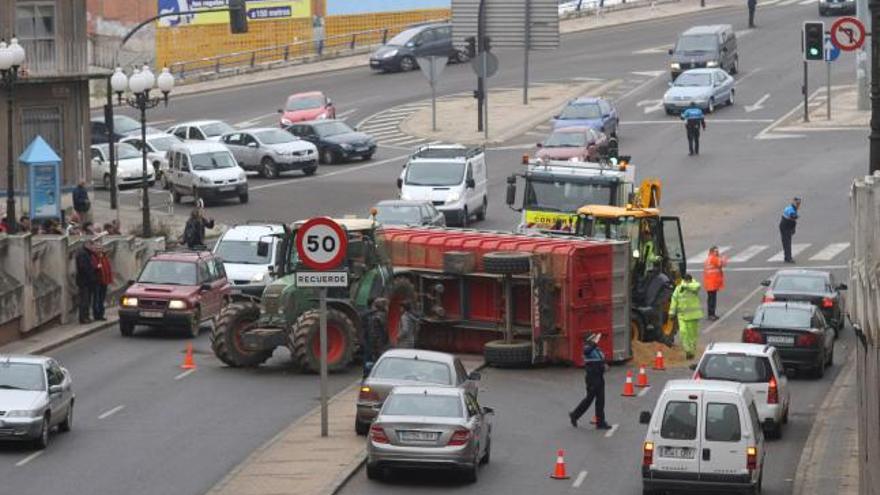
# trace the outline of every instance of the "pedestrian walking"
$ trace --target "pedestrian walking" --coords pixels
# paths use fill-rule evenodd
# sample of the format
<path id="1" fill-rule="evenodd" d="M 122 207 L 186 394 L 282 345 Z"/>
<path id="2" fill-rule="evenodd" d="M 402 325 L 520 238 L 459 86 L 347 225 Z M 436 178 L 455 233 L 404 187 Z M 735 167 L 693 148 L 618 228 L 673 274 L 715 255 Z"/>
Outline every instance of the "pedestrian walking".
<path id="1" fill-rule="evenodd" d="M 92 253 L 92 259 L 94 268 L 96 272 L 96 280 L 95 291 L 92 304 L 94 321 L 105 321 L 105 305 L 108 287 L 113 283 L 112 265 L 104 247 L 95 244 Z"/>
<path id="2" fill-rule="evenodd" d="M 722 256 L 717 246 L 712 246 L 704 263 L 703 280 L 703 286 L 707 294 L 707 319 L 714 321 L 719 320 L 716 314 L 717 300 L 717 293 L 724 288 L 724 275 L 723 270 L 728 261 L 726 256 Z"/>
<path id="3" fill-rule="evenodd" d="M 402 312 L 398 326 L 397 343 L 396 348 L 415 348 L 417 343 L 419 320 L 413 309 L 411 301 L 403 301 L 401 305 Z"/>
<path id="4" fill-rule="evenodd" d="M 754 21 L 757 3 L 757 0 L 747 0 L 748 12 L 748 28 L 755 28 L 756 26 Z"/>
<path id="5" fill-rule="evenodd" d="M 685 274 L 673 293 L 669 313 L 671 317 L 677 317 L 680 336 L 686 359 L 690 360 L 695 357 L 698 344 L 699 322 L 703 315 L 699 296 L 700 284 L 689 274 Z"/>
<path id="6" fill-rule="evenodd" d="M 607 368 L 605 357 L 598 345 L 602 334 L 589 334 L 584 336 L 583 354 L 585 365 L 585 375 L 586 395 L 573 411 L 569 412 L 570 421 L 573 427 L 577 427 L 578 421 L 589 408 L 595 399 L 595 415 L 597 419 L 596 429 L 610 429 L 611 427 L 606 421 L 604 408 L 605 402 L 605 387 L 604 374 Z"/>
<path id="7" fill-rule="evenodd" d="M 784 255 L 784 263 L 795 263 L 791 251 L 791 242 L 796 230 L 797 222 L 799 218 L 799 210 L 801 203 L 800 197 L 795 197 L 789 205 L 784 208 L 779 226 Z"/>
<path id="8" fill-rule="evenodd" d="M 93 241 L 87 240 L 77 252 L 75 257 L 76 273 L 76 283 L 78 291 L 78 297 L 79 323 L 86 324 L 91 322 L 90 311 L 93 307 L 92 303 L 95 295 L 98 278 L 93 261 L 92 253 L 93 247 Z"/>
<path id="9" fill-rule="evenodd" d="M 183 235 L 183 242 L 189 249 L 198 250 L 202 250 L 206 249 L 205 240 L 205 234 L 206 228 L 214 228 L 214 220 L 205 217 L 202 208 L 197 207 L 192 210 L 190 217 L 186 223 Z"/>
<path id="10" fill-rule="evenodd" d="M 86 186 L 86 182 L 82 179 L 73 190 L 72 195 L 73 209 L 78 215 L 82 223 L 91 219 L 91 204 Z"/>
<path id="11" fill-rule="evenodd" d="M 371 303 L 370 308 L 364 316 L 363 335 L 363 355 L 364 373 L 367 374 L 367 367 L 368 363 L 374 363 L 388 347 L 387 313 L 388 307 L 388 300 L 384 298 L 377 298 Z"/>
<path id="12" fill-rule="evenodd" d="M 686 131 L 690 156 L 699 155 L 699 143 L 701 130 L 705 130 L 706 126 L 704 114 L 701 108 L 697 106 L 696 102 L 692 101 L 686 109 L 681 114 L 680 118 L 685 121 Z"/>

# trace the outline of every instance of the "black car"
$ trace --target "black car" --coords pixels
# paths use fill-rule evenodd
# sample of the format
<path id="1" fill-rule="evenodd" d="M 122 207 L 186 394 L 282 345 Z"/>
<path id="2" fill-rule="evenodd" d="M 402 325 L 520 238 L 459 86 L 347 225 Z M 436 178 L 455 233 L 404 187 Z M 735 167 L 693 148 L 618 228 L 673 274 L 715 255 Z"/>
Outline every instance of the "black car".
<path id="1" fill-rule="evenodd" d="M 447 56 L 451 62 L 463 63 L 468 60 L 467 54 L 463 51 L 454 47 L 452 40 L 452 28 L 450 24 L 430 24 L 413 27 L 405 30 L 395 36 L 370 56 L 370 67 L 375 70 L 386 71 L 409 71 L 418 68 L 417 58 L 432 56 Z"/>
<path id="2" fill-rule="evenodd" d="M 302 139 L 311 142 L 316 145 L 321 161 L 326 164 L 336 163 L 358 157 L 369 161 L 375 152 L 377 147 L 375 140 L 370 135 L 354 130 L 342 120 L 325 119 L 321 120 L 295 123 L 285 128 L 288 132 Z"/>
<path id="3" fill-rule="evenodd" d="M 410 200 L 399 200 L 387 200 L 381 201 L 375 205 L 373 209 L 377 221 L 383 225 L 414 226 L 446 226 L 444 214 L 437 209 L 430 201 Z"/>
<path id="4" fill-rule="evenodd" d="M 842 331 L 845 325 L 845 301 L 842 292 L 848 288 L 846 284 L 836 282 L 832 274 L 823 271 L 809 270 L 780 270 L 771 278 L 763 281 L 762 285 L 768 288 L 764 296 L 764 302 L 781 301 L 795 301 L 808 302 L 820 308 L 826 320 L 835 330 L 835 338 Z"/>
<path id="5" fill-rule="evenodd" d="M 114 129 L 114 138 L 117 142 L 123 138 L 141 134 L 141 123 L 130 117 L 123 115 L 114 115 L 113 121 Z M 92 117 L 90 122 L 91 144 L 107 143 L 107 127 L 103 116 Z M 147 126 L 147 134 L 151 134 L 160 132 L 160 130 Z"/>
<path id="6" fill-rule="evenodd" d="M 800 302 L 771 302 L 761 304 L 754 315 L 743 316 L 749 325 L 743 330 L 741 340 L 746 343 L 773 345 L 778 351 L 785 368 L 793 368 L 799 371 L 811 370 L 818 379 L 824 376 L 825 368 L 833 364 L 834 342 L 834 330 L 826 321 L 820 310 L 811 304 Z"/>

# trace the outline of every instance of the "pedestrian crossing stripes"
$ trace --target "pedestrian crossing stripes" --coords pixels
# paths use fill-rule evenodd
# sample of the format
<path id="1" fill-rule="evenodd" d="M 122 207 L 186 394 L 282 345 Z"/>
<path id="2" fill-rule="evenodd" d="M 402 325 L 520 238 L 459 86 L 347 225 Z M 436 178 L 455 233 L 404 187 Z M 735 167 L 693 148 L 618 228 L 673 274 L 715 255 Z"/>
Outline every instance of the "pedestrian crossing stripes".
<path id="1" fill-rule="evenodd" d="M 770 246 L 758 244 L 759 245 L 750 245 L 743 248 L 734 248 L 730 246 L 718 246 L 721 253 L 728 256 L 728 263 L 733 264 L 746 263 L 753 260 L 762 260 L 772 263 L 778 263 L 784 261 L 784 254 L 782 250 L 774 251 L 772 255 L 766 258 Z M 792 243 L 792 256 L 797 260 L 801 254 L 811 254 L 806 260 L 817 262 L 826 262 L 834 260 L 844 254 L 850 247 L 850 242 L 836 242 L 821 246 L 816 246 L 816 251 L 811 252 L 812 243 Z M 688 265 L 700 265 L 704 263 L 708 255 L 708 248 L 687 259 Z"/>

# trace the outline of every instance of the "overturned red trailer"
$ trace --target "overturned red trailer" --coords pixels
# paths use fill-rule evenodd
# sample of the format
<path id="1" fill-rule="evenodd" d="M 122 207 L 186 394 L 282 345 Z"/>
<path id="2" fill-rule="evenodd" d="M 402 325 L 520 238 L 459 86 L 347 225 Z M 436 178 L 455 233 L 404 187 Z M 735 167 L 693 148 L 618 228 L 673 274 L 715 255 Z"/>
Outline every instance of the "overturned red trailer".
<path id="1" fill-rule="evenodd" d="M 388 325 L 394 342 L 403 301 L 410 300 L 421 314 L 419 346 L 451 352 L 484 353 L 488 364 L 512 366 L 556 362 L 583 365 L 582 344 L 584 334 L 599 333 L 603 335 L 600 346 L 610 361 L 624 361 L 632 356 L 630 336 L 630 243 L 623 241 L 588 240 L 565 236 L 533 235 L 436 228 L 386 228 L 384 234 L 395 275 L 391 296 Z"/>

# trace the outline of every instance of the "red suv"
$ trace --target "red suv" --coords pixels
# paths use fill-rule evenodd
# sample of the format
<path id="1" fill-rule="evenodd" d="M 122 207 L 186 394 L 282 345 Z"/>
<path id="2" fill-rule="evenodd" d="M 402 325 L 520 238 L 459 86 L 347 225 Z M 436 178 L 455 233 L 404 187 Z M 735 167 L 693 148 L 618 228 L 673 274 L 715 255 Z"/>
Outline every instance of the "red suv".
<path id="1" fill-rule="evenodd" d="M 227 279 L 222 261 L 210 252 L 167 252 L 156 254 L 145 264 L 136 281 L 132 281 L 120 299 L 119 325 L 122 336 L 132 336 L 136 325 L 141 325 L 164 328 L 182 328 L 195 338 L 198 334 L 201 326 L 205 321 L 215 320 L 226 303 L 232 287 Z"/>

